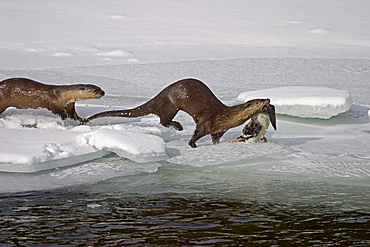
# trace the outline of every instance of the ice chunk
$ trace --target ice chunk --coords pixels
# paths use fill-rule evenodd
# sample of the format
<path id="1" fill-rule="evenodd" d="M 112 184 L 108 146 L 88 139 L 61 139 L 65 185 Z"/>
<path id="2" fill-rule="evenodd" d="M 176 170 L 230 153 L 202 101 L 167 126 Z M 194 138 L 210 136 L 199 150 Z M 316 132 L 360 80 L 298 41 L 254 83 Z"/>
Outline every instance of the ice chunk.
<path id="1" fill-rule="evenodd" d="M 73 140 L 75 136 L 81 134 L 71 131 L 46 129 L 28 128 L 12 129 L 0 128 L 0 135 L 3 139 L 0 143 L 0 171 L 13 172 L 34 172 L 51 169 L 59 167 L 68 166 L 92 160 L 103 156 L 110 152 L 98 150 L 90 146 L 81 146 Z"/>
<path id="2" fill-rule="evenodd" d="M 166 151 L 166 145 L 164 141 L 161 137 L 149 134 L 131 131 L 126 129 L 120 125 L 103 127 L 95 131 L 83 134 L 80 138 L 83 138 L 86 143 L 100 150 L 108 150 L 114 152 L 119 155 L 130 159 L 136 162 L 141 163 L 153 161 L 163 160 L 168 158 Z"/>
<path id="3" fill-rule="evenodd" d="M 72 165 L 93 160 L 104 156 L 112 151 L 123 157 L 125 157 L 137 162 L 144 162 L 162 160 L 167 158 L 165 141 L 160 137 L 152 134 L 152 133 L 160 135 L 164 133 L 161 129 L 137 126 L 123 125 L 104 126 L 97 129 L 90 126 L 75 126 L 77 127 L 59 125 L 59 118 L 49 118 L 49 116 L 39 115 L 34 116 L 33 115 L 10 115 L 5 119 L 0 119 L 0 171 L 11 172 L 34 172 Z"/>
<path id="4" fill-rule="evenodd" d="M 349 110 L 352 104 L 352 99 L 350 93 L 344 90 L 321 87 L 295 86 L 288 86 L 286 87 L 281 87 L 263 90 L 251 91 L 241 93 L 238 97 L 238 101 L 244 102 L 256 98 L 270 98 L 271 102 L 276 108 L 276 113 L 307 118 L 320 118 L 327 119 Z"/>
<path id="5" fill-rule="evenodd" d="M 74 155 L 70 157 L 65 158 L 53 159 L 47 160 L 43 162 L 34 162 L 26 163 L 22 162 L 18 163 L 14 162 L 15 163 L 6 163 L 0 162 L 0 171 L 5 172 L 13 172 L 28 173 L 54 169 L 55 168 L 59 168 L 63 167 L 70 166 L 81 163 L 94 160 L 102 157 L 106 155 L 111 152 L 103 150 L 96 150 L 84 154 Z M 34 158 L 31 156 L 27 157 L 24 157 L 24 161 L 28 159 L 32 160 Z M 13 156 L 13 158 L 17 158 L 17 156 Z M 22 160 L 17 160 L 20 161 Z"/>

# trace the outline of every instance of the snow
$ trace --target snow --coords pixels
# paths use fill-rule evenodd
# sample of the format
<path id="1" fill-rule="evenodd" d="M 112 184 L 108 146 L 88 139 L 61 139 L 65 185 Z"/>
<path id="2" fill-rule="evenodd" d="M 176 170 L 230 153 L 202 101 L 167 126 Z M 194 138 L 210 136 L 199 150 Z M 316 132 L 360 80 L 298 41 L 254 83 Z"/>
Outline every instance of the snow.
<path id="1" fill-rule="evenodd" d="M 113 126 L 103 127 L 95 131 L 87 133 L 82 136 L 76 137 L 81 139 L 81 141 L 98 149 L 99 150 L 109 150 L 121 156 L 129 158 L 134 161 L 141 163 L 163 160 L 167 158 L 166 151 L 166 145 L 164 141 L 161 137 L 127 130 L 124 126 L 118 125 Z"/>
<path id="2" fill-rule="evenodd" d="M 349 110 L 352 104 L 352 99 L 350 93 L 345 90 L 341 90 L 329 88 L 319 87 L 295 86 L 290 86 L 286 87 L 280 87 L 263 90 L 249 91 L 242 93 L 238 96 L 238 100 L 242 102 L 257 98 L 269 98 L 271 102 L 276 108 L 276 113 L 294 116 L 312 118 L 322 118 L 327 119 Z"/>
<path id="3" fill-rule="evenodd" d="M 0 0 L 2 15 L 0 50 L 0 80 L 11 77 L 28 77 L 45 83 L 58 84 L 90 83 L 100 86 L 107 94 L 100 99 L 77 101 L 77 112 L 85 117 L 104 110 L 132 108 L 148 100 L 169 84 L 179 79 L 193 77 L 202 80 L 227 105 L 236 104 L 254 97 L 269 97 L 276 108 L 278 130 L 269 129 L 266 135 L 269 143 L 227 143 L 240 135 L 243 126 L 229 130 L 218 145 L 212 145 L 209 136 L 199 139 L 197 149 L 191 149 L 187 144 L 196 126 L 187 114 L 181 112 L 175 117 L 184 127 L 182 133 L 160 126 L 158 118 L 153 116 L 137 118 L 100 118 L 82 127 L 72 120 L 63 121 L 46 110 L 7 109 L 0 117 L 0 192 L 45 189 L 100 181 L 115 177 L 123 177 L 141 173 L 156 173 L 159 169 L 170 165 L 215 171 L 269 175 L 273 174 L 285 178 L 293 177 L 348 181 L 352 184 L 369 184 L 370 164 L 368 145 L 370 138 L 370 90 L 368 86 L 370 69 L 370 31 L 369 2 L 364 0 L 353 2 L 341 0 L 325 1 L 241 1 L 237 0 L 225 1 L 156 1 L 149 4 L 147 0 L 125 1 L 59 1 L 53 0 L 44 2 Z"/>
<path id="4" fill-rule="evenodd" d="M 151 134 L 143 133 L 143 128 L 135 131 L 132 127 L 129 132 L 123 125 L 103 126 L 96 129 L 86 126 L 78 126 L 70 129 L 55 122 L 60 120 L 56 117 L 50 119 L 44 118 L 40 125 L 29 115 L 25 120 L 23 115 L 20 119 L 15 120 L 16 116 L 10 119 L 0 119 L 0 131 L 2 138 L 0 145 L 0 171 L 13 172 L 34 172 L 78 164 L 100 158 L 112 152 L 140 163 L 151 162 L 166 159 L 166 144 L 162 138 Z M 145 132 L 153 132 L 150 128 Z M 37 111 L 41 113 L 45 111 Z M 49 124 L 44 123 L 49 121 Z"/>
<path id="5" fill-rule="evenodd" d="M 191 60 L 240 58 L 247 57 L 317 57 L 368 58 L 370 54 L 368 26 L 368 2 L 364 0 L 351 4 L 345 1 L 302 1 L 298 3 L 292 0 L 278 2 L 265 0 L 260 2 L 234 0 L 230 2 L 206 0 L 202 1 L 193 0 L 185 3 L 179 0 L 169 2 L 164 0 L 149 4 L 146 0 L 141 0 L 133 2 L 112 0 L 108 3 L 98 0 L 93 2 L 85 0 L 77 2 L 69 0 L 62 4 L 55 0 L 43 4 L 25 0 L 21 0 L 14 3 L 8 0 L 1 0 L 2 20 L 0 31 L 2 35 L 0 53 L 5 59 L 0 59 L 0 68 L 6 69 L 25 68 L 67 67 L 92 65 L 132 63 L 133 60 L 147 63 Z M 52 54 L 64 54 L 64 56 L 56 56 Z"/>

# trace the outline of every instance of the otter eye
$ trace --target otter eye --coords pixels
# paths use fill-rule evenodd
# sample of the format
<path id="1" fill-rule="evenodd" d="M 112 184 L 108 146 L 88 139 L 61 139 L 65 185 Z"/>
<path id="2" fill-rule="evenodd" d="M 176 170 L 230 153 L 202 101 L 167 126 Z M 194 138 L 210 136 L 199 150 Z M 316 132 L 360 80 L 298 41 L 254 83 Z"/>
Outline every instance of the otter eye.
<path id="1" fill-rule="evenodd" d="M 87 89 L 84 87 L 82 87 L 79 89 L 85 91 Z"/>

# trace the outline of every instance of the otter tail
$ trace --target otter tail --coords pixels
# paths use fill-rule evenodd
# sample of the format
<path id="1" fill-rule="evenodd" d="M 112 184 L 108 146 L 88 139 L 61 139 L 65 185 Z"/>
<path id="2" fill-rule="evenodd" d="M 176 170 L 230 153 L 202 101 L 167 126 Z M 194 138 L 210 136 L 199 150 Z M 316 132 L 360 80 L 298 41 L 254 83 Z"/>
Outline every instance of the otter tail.
<path id="1" fill-rule="evenodd" d="M 101 112 L 91 116 L 87 118 L 87 122 L 88 121 L 98 118 L 105 117 L 130 117 L 128 118 L 135 117 L 139 117 L 147 115 L 153 112 L 147 111 L 147 107 L 144 107 L 145 103 L 144 105 L 132 109 L 120 110 L 116 110 Z"/>

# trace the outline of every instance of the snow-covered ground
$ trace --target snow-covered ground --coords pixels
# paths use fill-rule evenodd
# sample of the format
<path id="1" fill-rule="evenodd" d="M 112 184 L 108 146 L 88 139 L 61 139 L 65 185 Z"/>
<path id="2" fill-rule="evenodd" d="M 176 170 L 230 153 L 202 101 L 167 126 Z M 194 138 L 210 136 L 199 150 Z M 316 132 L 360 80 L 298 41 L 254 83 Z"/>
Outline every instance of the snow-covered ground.
<path id="1" fill-rule="evenodd" d="M 243 126 L 228 131 L 218 145 L 212 145 L 209 136 L 202 138 L 197 149 L 191 149 L 187 144 L 195 127 L 191 117 L 181 112 L 176 118 L 185 128 L 180 132 L 160 126 L 155 116 L 130 119 L 120 118 L 106 118 L 96 119 L 84 126 L 79 126 L 72 120 L 63 121 L 45 110 L 27 110 L 9 109 L 2 114 L 0 120 L 0 192 L 45 189 L 100 181 L 110 178 L 141 173 L 156 173 L 160 167 L 171 165 L 233 170 L 237 173 L 266 174 L 289 178 L 299 176 L 305 179 L 311 178 L 361 184 L 367 187 L 370 177 L 370 126 L 369 121 L 370 91 L 368 86 L 370 71 L 370 4 L 366 1 L 236 1 L 120 1 L 48 1 L 44 2 L 0 0 L 2 18 L 0 48 L 0 79 L 11 77 L 27 77 L 50 84 L 91 83 L 101 87 L 108 93 L 102 99 L 78 101 L 77 110 L 83 117 L 105 109 L 134 107 L 148 100 L 170 83 L 183 78 L 194 77 L 205 82 L 224 103 L 230 105 L 255 97 L 269 97 L 277 108 L 277 131 L 270 129 L 267 134 L 268 143 L 228 143 L 238 137 Z"/>

